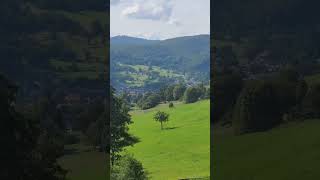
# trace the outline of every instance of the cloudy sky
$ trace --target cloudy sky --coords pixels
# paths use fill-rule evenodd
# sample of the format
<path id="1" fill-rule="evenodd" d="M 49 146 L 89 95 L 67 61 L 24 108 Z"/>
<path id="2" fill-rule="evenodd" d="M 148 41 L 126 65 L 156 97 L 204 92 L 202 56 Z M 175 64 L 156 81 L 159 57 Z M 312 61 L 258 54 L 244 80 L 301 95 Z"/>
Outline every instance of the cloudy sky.
<path id="1" fill-rule="evenodd" d="M 204 34 L 209 34 L 210 30 L 210 0 L 111 0 L 110 25 L 111 30 L 110 33 L 111 37 L 118 35 L 125 35 L 150 39 L 165 39 L 182 36 Z"/>

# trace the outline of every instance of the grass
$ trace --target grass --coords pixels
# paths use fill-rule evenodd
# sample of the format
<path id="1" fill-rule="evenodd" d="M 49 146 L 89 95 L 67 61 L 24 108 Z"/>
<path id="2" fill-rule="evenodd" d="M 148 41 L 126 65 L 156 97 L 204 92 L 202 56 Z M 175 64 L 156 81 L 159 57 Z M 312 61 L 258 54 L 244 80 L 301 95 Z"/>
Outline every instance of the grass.
<path id="1" fill-rule="evenodd" d="M 320 179 L 320 172 L 318 167 L 320 163 L 320 135 L 319 130 L 320 124 L 320 120 L 309 120 L 304 122 L 288 124 L 278 127 L 266 132 L 254 133 L 238 136 L 234 136 L 226 130 L 214 129 L 214 134 L 212 150 L 213 157 L 213 172 L 210 174 L 217 180 L 276 180 L 290 180 L 313 179 Z"/>
<path id="2" fill-rule="evenodd" d="M 63 168 L 69 170 L 67 177 L 68 180 L 87 180 L 91 179 L 98 180 L 105 180 L 110 178 L 107 178 L 109 173 L 108 160 L 107 161 L 108 156 L 103 152 L 92 151 L 92 148 L 84 143 L 83 136 L 80 144 L 67 145 L 65 148 L 68 153 L 61 158 L 57 161 L 60 163 Z"/>
<path id="3" fill-rule="evenodd" d="M 308 84 L 309 86 L 313 86 L 312 85 L 320 83 L 320 74 L 316 74 L 308 76 L 305 78 L 305 80 Z"/>
<path id="4" fill-rule="evenodd" d="M 140 142 L 132 147 L 127 148 L 127 152 L 132 154 L 140 161 L 150 174 L 151 179 L 160 180 L 174 180 L 188 178 L 208 177 L 210 172 L 210 110 L 209 112 L 210 104 L 209 100 L 206 100 L 191 104 L 176 103 L 175 108 L 169 109 L 167 104 L 163 104 L 155 108 L 145 111 L 135 111 L 131 112 L 134 123 L 130 127 L 130 132 L 139 138 L 140 138 Z M 164 111 L 170 114 L 170 121 L 164 125 L 165 130 L 161 130 L 159 123 L 153 120 L 153 115 L 158 110 Z"/>

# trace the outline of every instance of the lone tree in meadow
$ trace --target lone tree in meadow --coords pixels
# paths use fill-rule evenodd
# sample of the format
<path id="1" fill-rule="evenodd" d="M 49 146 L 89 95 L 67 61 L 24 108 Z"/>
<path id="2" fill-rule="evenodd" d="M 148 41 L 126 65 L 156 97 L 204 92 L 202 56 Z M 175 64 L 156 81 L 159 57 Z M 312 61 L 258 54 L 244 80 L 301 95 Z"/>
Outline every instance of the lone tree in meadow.
<path id="1" fill-rule="evenodd" d="M 169 114 L 168 114 L 164 112 L 158 111 L 154 116 L 153 120 L 154 119 L 156 121 L 160 122 L 161 124 L 161 129 L 163 129 L 163 122 L 165 122 L 169 121 Z"/>

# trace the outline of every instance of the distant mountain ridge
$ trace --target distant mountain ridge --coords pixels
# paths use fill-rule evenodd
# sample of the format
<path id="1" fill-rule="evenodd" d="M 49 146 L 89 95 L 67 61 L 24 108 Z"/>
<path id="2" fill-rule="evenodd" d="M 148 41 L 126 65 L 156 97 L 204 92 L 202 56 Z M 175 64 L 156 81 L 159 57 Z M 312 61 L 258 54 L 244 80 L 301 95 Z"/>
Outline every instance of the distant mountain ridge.
<path id="1" fill-rule="evenodd" d="M 153 87 L 158 88 L 158 85 L 154 85 L 155 83 L 179 81 L 183 78 L 185 82 L 195 83 L 201 81 L 205 81 L 209 80 L 210 64 L 210 35 L 196 35 L 194 36 L 186 36 L 163 40 L 150 40 L 126 36 L 120 36 L 112 37 L 110 46 L 111 82 L 115 82 L 118 83 L 112 86 L 116 87 L 120 86 L 124 89 L 126 89 L 126 84 L 129 82 L 133 83 L 139 81 L 139 88 L 141 88 L 152 84 Z M 170 77 L 166 75 L 171 73 Z M 180 80 L 176 78 L 180 77 Z"/>
<path id="2" fill-rule="evenodd" d="M 210 56 L 210 35 L 197 35 L 195 36 L 186 36 L 163 40 L 150 40 L 125 36 L 119 36 L 111 38 L 111 52 L 111 64 L 115 61 L 121 63 L 129 64 L 134 65 L 138 64 L 143 65 L 154 65 L 159 66 L 164 68 L 184 70 L 198 71 L 201 65 L 205 64 L 204 69 L 200 69 L 209 72 Z"/>
<path id="3" fill-rule="evenodd" d="M 123 35 L 119 35 L 121 36 L 115 36 L 110 38 L 110 43 L 113 45 L 141 45 L 154 43 L 160 41 L 158 40 L 150 40 L 142 38 L 127 36 Z"/>

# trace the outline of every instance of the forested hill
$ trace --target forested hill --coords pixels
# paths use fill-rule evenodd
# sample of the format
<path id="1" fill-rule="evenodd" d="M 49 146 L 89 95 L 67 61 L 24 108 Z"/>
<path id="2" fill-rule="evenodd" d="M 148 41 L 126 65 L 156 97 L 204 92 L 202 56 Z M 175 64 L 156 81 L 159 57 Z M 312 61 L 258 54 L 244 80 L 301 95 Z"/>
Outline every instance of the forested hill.
<path id="1" fill-rule="evenodd" d="M 320 12 L 316 9 L 320 6 L 320 1 L 314 0 L 305 1 L 303 0 L 248 0 L 244 1 L 232 0 L 215 0 L 212 5 L 213 11 L 212 21 L 215 25 L 212 29 L 216 36 L 222 35 L 245 36 L 261 34 L 269 32 L 270 33 L 297 32 L 303 30 L 307 31 L 308 30 L 315 31 L 319 30 L 318 19 Z"/>
<path id="2" fill-rule="evenodd" d="M 320 13 L 317 9 L 320 4 L 318 0 L 311 0 L 307 2 L 302 0 L 249 0 L 245 1 L 229 0 L 217 0 L 213 2 L 213 11 L 212 22 L 216 25 L 212 28 L 214 36 L 214 41 L 213 45 L 216 47 L 214 55 L 218 56 L 215 62 L 217 63 L 215 72 L 225 69 L 235 69 L 249 78 L 256 78 L 261 75 L 278 71 L 286 65 L 296 66 L 301 73 L 310 73 L 316 71 L 315 67 L 317 67 L 320 56 L 320 49 L 318 45 L 320 38 L 320 30 L 318 20 Z"/>
<path id="3" fill-rule="evenodd" d="M 158 40 L 150 40 L 141 38 L 126 36 L 115 36 L 110 39 L 111 40 L 111 44 L 113 48 L 117 46 L 126 46 L 141 45 L 145 45 L 155 43 L 160 41 Z"/>
<path id="4" fill-rule="evenodd" d="M 21 88 L 20 93 L 24 93 L 26 98 L 32 92 L 36 84 L 42 88 L 49 89 L 53 87 L 60 87 L 65 91 L 66 86 L 75 87 L 83 87 L 87 88 L 89 83 L 93 87 L 103 87 L 103 81 L 107 74 L 103 74 L 105 69 L 105 59 L 108 55 L 106 49 L 106 45 L 108 30 L 108 6 L 105 1 L 97 0 L 90 1 L 82 0 L 61 0 L 57 1 L 45 0 L 29 0 L 25 1 L 13 0 L 1 0 L 0 12 L 4 15 L 0 18 L 1 27 L 0 34 L 1 39 L 0 46 L 1 59 L 0 64 L 0 73 L 4 74 L 11 80 L 17 83 Z"/>
<path id="5" fill-rule="evenodd" d="M 176 77 L 179 77 L 185 80 L 190 78 L 185 76 L 192 76 L 198 79 L 193 81 L 205 81 L 209 79 L 210 61 L 210 35 L 198 35 L 194 36 L 179 37 L 165 40 L 149 40 L 125 36 L 118 36 L 111 38 L 111 49 L 110 53 L 111 57 L 111 79 L 115 86 L 123 86 L 132 87 L 130 83 L 125 83 L 130 75 L 138 72 L 132 72 L 138 70 L 140 65 L 141 71 L 147 67 L 150 70 L 154 69 L 156 73 L 146 72 L 140 72 L 143 74 L 149 74 L 146 78 L 150 77 L 148 82 L 144 81 L 139 85 L 135 84 L 134 87 L 142 87 L 151 83 L 156 83 L 160 81 L 165 82 L 171 78 L 172 81 L 180 79 Z M 126 74 L 127 77 L 124 76 L 125 70 L 133 73 Z M 131 80 L 135 80 L 133 76 Z"/>

